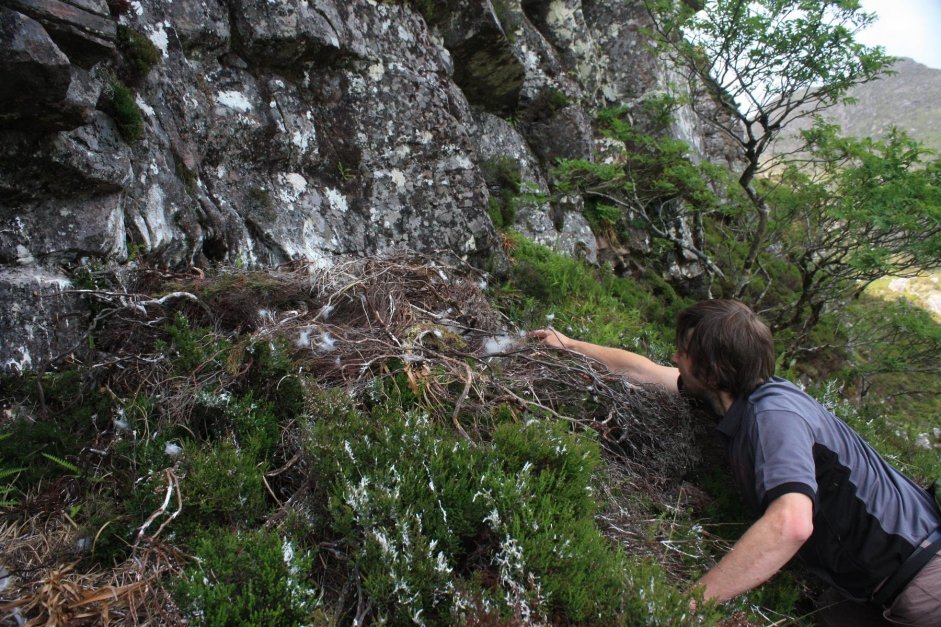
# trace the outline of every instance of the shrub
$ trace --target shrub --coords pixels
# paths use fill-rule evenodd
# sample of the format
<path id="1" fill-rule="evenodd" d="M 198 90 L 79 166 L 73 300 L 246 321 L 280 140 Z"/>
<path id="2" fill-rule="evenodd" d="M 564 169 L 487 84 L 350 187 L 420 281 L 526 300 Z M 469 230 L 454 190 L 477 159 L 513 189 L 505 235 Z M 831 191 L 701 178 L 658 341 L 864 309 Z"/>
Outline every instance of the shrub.
<path id="1" fill-rule="evenodd" d="M 113 81 L 110 86 L 110 104 L 108 108 L 116 123 L 120 134 L 126 142 L 133 142 L 142 139 L 144 135 L 144 129 L 142 115 L 131 90 L 124 84 L 118 81 Z"/>
<path id="2" fill-rule="evenodd" d="M 263 476 L 265 468 L 263 464 L 259 465 L 253 456 L 242 452 L 229 438 L 211 445 L 198 447 L 194 444 L 184 444 L 184 450 L 189 450 L 184 461 L 185 476 L 181 484 L 181 490 L 187 500 L 180 526 L 190 529 L 219 525 L 251 527 L 266 511 L 266 495 Z"/>
<path id="3" fill-rule="evenodd" d="M 261 529 L 254 531 L 233 531 L 202 535 L 195 546 L 195 561 L 174 584 L 174 595 L 182 612 L 195 623 L 210 626 L 242 625 L 263 627 L 276 626 L 291 626 L 308 623 L 318 604 L 318 593 L 307 578 L 314 556 L 309 552 L 302 552 L 288 539 L 273 531 Z"/>
<path id="4" fill-rule="evenodd" d="M 593 523 L 594 506 L 587 484 L 599 455 L 597 445 L 586 437 L 569 434 L 564 426 L 537 422 L 498 425 L 491 443 L 474 446 L 434 423 L 418 409 L 404 411 L 396 402 L 376 404 L 370 416 L 351 412 L 342 423 L 322 420 L 315 426 L 309 447 L 310 457 L 326 487 L 328 531 L 341 537 L 363 579 L 364 588 L 381 618 L 397 624 L 420 618 L 431 625 L 469 620 L 479 601 L 502 616 L 555 617 L 576 623 L 616 621 L 623 592 L 623 557 L 611 549 Z"/>
<path id="5" fill-rule="evenodd" d="M 608 346 L 622 346 L 648 354 L 657 359 L 666 359 L 671 354 L 676 311 L 686 304 L 662 279 L 645 277 L 657 294 L 628 277 L 617 277 L 607 268 L 593 268 L 580 261 L 561 255 L 512 233 L 509 237 L 513 262 L 508 281 L 495 296 L 512 318 L 524 327 L 539 328 L 549 322 L 564 332 L 577 338 Z"/>
<path id="6" fill-rule="evenodd" d="M 153 66 L 161 60 L 161 53 L 147 37 L 126 26 L 119 24 L 117 28 L 117 36 L 116 45 L 123 58 L 126 81 L 131 84 L 138 84 L 145 78 Z"/>

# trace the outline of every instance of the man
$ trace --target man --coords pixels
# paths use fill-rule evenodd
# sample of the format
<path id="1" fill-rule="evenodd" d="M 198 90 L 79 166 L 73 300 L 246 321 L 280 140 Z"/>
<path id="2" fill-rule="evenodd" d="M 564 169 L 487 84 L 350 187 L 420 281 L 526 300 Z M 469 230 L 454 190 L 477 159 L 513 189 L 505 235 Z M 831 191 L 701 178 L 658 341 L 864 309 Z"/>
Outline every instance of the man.
<path id="1" fill-rule="evenodd" d="M 698 581 L 705 598 L 724 602 L 765 582 L 797 554 L 814 572 L 854 601 L 845 600 L 822 616 L 827 622 L 848 620 L 857 627 L 869 624 L 941 625 L 941 513 L 929 494 L 888 464 L 849 427 L 791 383 L 774 376 L 775 355 L 770 330 L 746 305 L 735 301 L 715 300 L 700 302 L 678 314 L 677 350 L 672 359 L 676 367 L 662 366 L 638 354 L 573 340 L 550 328 L 530 333 L 549 346 L 571 350 L 595 359 L 634 382 L 659 385 L 669 392 L 687 394 L 705 400 L 721 418 L 716 428 L 727 437 L 734 479 L 747 501 L 763 513 L 718 564 Z"/>

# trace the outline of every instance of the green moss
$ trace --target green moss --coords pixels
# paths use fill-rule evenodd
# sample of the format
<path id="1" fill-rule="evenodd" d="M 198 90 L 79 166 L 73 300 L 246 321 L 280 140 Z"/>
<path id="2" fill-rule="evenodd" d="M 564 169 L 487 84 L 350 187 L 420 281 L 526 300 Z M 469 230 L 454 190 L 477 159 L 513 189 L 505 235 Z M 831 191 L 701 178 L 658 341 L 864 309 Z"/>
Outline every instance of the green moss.
<path id="1" fill-rule="evenodd" d="M 110 84 L 110 111 L 117 125 L 122 138 L 127 142 L 133 142 L 142 139 L 144 135 L 144 131 L 142 115 L 131 90 L 125 85 L 117 80 Z"/>
<path id="2" fill-rule="evenodd" d="M 518 161 L 507 155 L 503 155 L 486 160 L 480 164 L 480 169 L 491 193 L 488 210 L 495 227 L 500 228 L 510 227 L 514 222 L 516 210 L 516 198 L 521 194 L 522 169 Z"/>

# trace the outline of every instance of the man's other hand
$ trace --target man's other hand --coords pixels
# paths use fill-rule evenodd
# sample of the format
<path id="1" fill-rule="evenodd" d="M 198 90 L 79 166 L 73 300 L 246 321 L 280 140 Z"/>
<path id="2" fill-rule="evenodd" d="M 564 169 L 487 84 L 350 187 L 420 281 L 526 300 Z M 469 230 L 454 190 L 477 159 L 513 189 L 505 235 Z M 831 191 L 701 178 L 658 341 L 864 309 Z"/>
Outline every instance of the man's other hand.
<path id="1" fill-rule="evenodd" d="M 548 346 L 555 348 L 569 349 L 571 344 L 570 338 L 552 328 L 545 328 L 528 332 L 528 336 L 541 341 Z"/>

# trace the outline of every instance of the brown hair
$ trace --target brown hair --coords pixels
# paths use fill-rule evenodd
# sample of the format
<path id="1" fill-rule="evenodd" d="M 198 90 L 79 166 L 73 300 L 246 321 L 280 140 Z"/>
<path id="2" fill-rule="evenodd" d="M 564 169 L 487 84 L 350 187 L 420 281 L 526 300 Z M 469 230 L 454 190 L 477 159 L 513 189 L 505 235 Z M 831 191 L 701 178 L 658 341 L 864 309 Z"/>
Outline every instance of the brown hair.
<path id="1" fill-rule="evenodd" d="M 691 358 L 693 375 L 705 384 L 731 394 L 735 397 L 745 396 L 773 375 L 775 368 L 775 354 L 771 330 L 747 305 L 733 300 L 706 300 L 698 303 L 680 312 L 677 323 L 677 345 L 679 350 L 688 354 Z"/>

